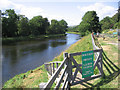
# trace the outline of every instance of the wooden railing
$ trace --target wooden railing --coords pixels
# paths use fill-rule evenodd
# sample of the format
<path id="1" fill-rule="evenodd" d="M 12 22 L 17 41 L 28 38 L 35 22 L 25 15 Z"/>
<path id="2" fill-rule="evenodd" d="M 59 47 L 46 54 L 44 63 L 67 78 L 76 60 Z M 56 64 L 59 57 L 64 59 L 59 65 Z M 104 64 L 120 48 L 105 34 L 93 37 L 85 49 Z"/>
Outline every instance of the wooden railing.
<path id="1" fill-rule="evenodd" d="M 94 62 L 94 70 L 97 67 L 99 71 L 99 74 L 97 75 L 93 75 L 89 77 L 85 78 L 84 78 L 77 77 L 78 71 L 81 75 L 82 74 L 82 70 L 81 68 L 82 64 L 78 64 L 74 58 L 74 56 L 82 55 L 82 52 L 73 53 L 67 54 L 69 53 L 64 53 L 64 59 L 58 67 L 58 63 L 57 65 L 58 62 L 54 62 L 49 64 L 51 65 L 49 66 L 53 69 L 51 69 L 52 74 L 51 72 L 51 76 L 52 75 L 48 82 L 46 84 L 43 88 L 46 90 L 46 89 L 50 89 L 52 87 L 56 89 L 60 88 L 63 89 L 69 89 L 71 85 L 72 86 L 78 84 L 83 84 L 83 82 L 84 82 L 95 79 L 96 78 L 100 78 L 98 77 L 104 76 L 102 64 L 102 54 L 103 50 L 99 48 L 98 49 L 96 45 L 95 45 L 93 37 L 92 36 L 93 49 L 94 47 L 93 53 L 97 54 L 96 55 L 96 58 Z M 54 65 L 55 63 L 56 63 L 57 69 L 56 67 L 56 71 Z M 73 72 L 73 69 L 76 68 L 75 72 Z M 79 78 L 79 81 L 76 81 L 76 77 L 77 79 Z M 55 85 L 55 86 L 52 85 L 55 83 Z M 55 82 L 56 80 L 57 80 L 56 84 Z M 47 62 L 46 66 L 48 64 Z M 55 69 L 55 73 L 54 71 Z M 54 64 L 52 65 L 51 64 Z M 51 66 L 54 66 L 52 67 Z M 57 79 L 58 77 L 58 80 Z"/>
<path id="2" fill-rule="evenodd" d="M 62 88 L 69 88 L 69 77 L 68 79 L 69 75 L 69 68 L 71 68 L 71 64 L 69 63 L 68 54 L 69 53 L 64 53 L 64 59 L 60 65 L 51 77 L 47 83 L 43 88 L 46 89 L 50 89 L 53 84 L 58 76 L 59 78 L 59 79 L 57 83 L 56 84 L 55 88 L 58 89 L 60 86 L 63 80 L 63 76 L 64 78 L 65 76 L 64 81 L 61 87 Z M 61 74 L 59 77 L 60 72 Z M 61 73 L 61 71 L 62 71 L 62 72 Z"/>
<path id="3" fill-rule="evenodd" d="M 45 69 L 48 71 L 49 75 L 53 76 L 51 75 L 53 75 L 55 71 L 62 62 L 63 61 L 54 61 L 56 62 L 45 63 L 44 66 L 45 64 Z"/>

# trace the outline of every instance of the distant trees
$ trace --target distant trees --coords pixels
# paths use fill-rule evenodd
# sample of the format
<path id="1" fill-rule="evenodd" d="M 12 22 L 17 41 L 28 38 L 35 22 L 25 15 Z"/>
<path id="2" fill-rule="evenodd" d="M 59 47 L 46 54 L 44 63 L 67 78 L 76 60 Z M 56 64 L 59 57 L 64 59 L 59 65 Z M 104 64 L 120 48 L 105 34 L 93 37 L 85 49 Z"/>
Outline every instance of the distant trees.
<path id="1" fill-rule="evenodd" d="M 111 29 L 117 29 L 115 28 L 120 27 L 120 20 L 119 22 L 120 18 L 120 12 L 117 13 L 112 17 L 107 16 L 100 21 L 101 26 L 102 30 Z"/>
<path id="2" fill-rule="evenodd" d="M 46 30 L 49 25 L 49 23 L 47 19 L 48 18 L 43 18 L 42 16 L 36 16 L 34 17 L 29 21 L 30 29 L 32 35 L 37 35 L 46 34 Z"/>
<path id="3" fill-rule="evenodd" d="M 109 29 L 109 28 L 113 28 L 113 22 L 111 18 L 107 16 L 108 17 L 106 17 L 102 20 L 100 22 L 102 30 Z"/>
<path id="4" fill-rule="evenodd" d="M 80 25 L 75 25 L 77 26 L 69 26 L 67 30 L 69 32 L 79 32 L 78 27 Z"/>
<path id="5" fill-rule="evenodd" d="M 17 27 L 18 31 L 18 35 L 21 36 L 27 36 L 31 33 L 30 32 L 29 28 L 30 30 L 29 26 L 29 22 L 28 18 L 23 15 L 19 15 L 18 18 Z"/>
<path id="6" fill-rule="evenodd" d="M 51 25 L 49 22 L 47 18 L 43 18 L 42 16 L 36 16 L 34 17 L 30 20 L 26 17 L 23 15 L 17 15 L 14 10 L 15 9 L 9 9 L 2 13 L 2 36 L 5 37 L 11 37 L 24 36 L 28 36 L 33 35 L 35 36 L 47 34 L 65 34 L 65 33 L 68 27 L 67 24 L 68 23 L 64 20 L 62 20 L 58 21 L 53 19 L 52 21 L 51 19 Z"/>
<path id="7" fill-rule="evenodd" d="M 89 11 L 87 12 L 86 12 L 82 19 L 82 21 L 78 27 L 79 30 L 82 36 L 83 36 L 91 32 L 101 32 L 101 27 L 99 23 L 99 18 L 96 13 L 95 11 Z"/>
<path id="8" fill-rule="evenodd" d="M 47 32 L 49 34 L 59 34 L 59 33 L 63 34 L 67 31 L 68 25 L 67 27 L 67 22 L 64 20 L 58 21 L 54 19 L 52 21 L 51 19 L 51 24 Z"/>
<path id="9" fill-rule="evenodd" d="M 18 32 L 17 27 L 17 20 L 18 18 L 14 10 L 8 9 L 10 10 L 6 10 L 3 14 L 5 17 L 2 18 L 2 30 L 3 28 L 2 32 L 2 36 L 7 37 L 13 37 L 17 36 L 17 30 Z"/>

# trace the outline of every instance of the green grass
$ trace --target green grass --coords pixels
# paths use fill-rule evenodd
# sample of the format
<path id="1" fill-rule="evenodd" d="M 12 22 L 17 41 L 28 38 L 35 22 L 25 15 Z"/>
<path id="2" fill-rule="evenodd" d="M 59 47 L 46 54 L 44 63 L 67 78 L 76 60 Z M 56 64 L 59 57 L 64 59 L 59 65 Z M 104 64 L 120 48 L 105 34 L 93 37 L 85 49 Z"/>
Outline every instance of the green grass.
<path id="1" fill-rule="evenodd" d="M 67 32 L 65 33 L 76 34 L 80 34 L 80 32 Z"/>
<path id="2" fill-rule="evenodd" d="M 47 72 L 44 67 L 44 65 L 41 66 L 33 70 L 32 71 L 34 71 L 40 69 L 42 73 L 39 75 L 38 75 L 37 79 L 34 79 L 34 82 L 29 82 L 29 80 L 34 78 L 36 76 L 33 76 L 29 78 L 28 79 L 28 75 L 32 74 L 31 73 L 31 71 L 31 70 L 25 73 L 20 74 L 15 76 L 11 79 L 6 82 L 3 87 L 4 88 L 38 88 L 38 85 L 42 82 L 47 82 L 48 80 Z M 23 80 L 24 74 L 26 79 L 27 77 L 27 79 L 29 83 L 29 84 L 25 86 L 24 83 L 24 78 Z"/>
<path id="3" fill-rule="evenodd" d="M 104 77 L 106 78 L 102 78 L 94 82 L 95 85 L 96 83 L 99 87 L 100 88 L 102 89 L 103 88 L 106 90 L 112 90 L 112 88 L 118 88 L 118 74 L 120 77 L 119 72 L 111 63 L 109 63 L 112 67 L 113 68 L 117 71 L 116 72 L 112 71 L 110 67 L 107 63 L 105 63 L 106 65 L 112 73 L 113 74 L 109 74 L 107 70 L 103 64 L 103 70 L 106 76 Z M 108 42 L 112 42 L 110 41 L 114 42 L 112 41 L 117 42 L 117 39 L 115 38 L 109 38 L 108 37 L 107 42 L 101 39 L 99 41 L 102 46 L 102 47 L 106 46 L 110 48 L 108 49 L 103 48 L 104 51 L 107 56 L 110 60 L 111 61 L 118 67 L 118 59 L 116 55 L 117 55 L 118 51 L 118 47 L 116 45 L 108 44 Z M 102 61 L 105 62 L 105 60 Z"/>
<path id="4" fill-rule="evenodd" d="M 64 52 L 71 53 L 73 53 L 85 51 L 93 50 L 92 42 L 91 37 L 91 35 L 87 35 L 89 36 L 86 36 L 74 44 L 72 45 L 66 50 Z M 53 59 L 53 61 L 62 61 L 63 60 L 63 51 L 61 54 Z M 81 56 L 75 56 L 74 59 L 79 63 L 81 63 Z"/>

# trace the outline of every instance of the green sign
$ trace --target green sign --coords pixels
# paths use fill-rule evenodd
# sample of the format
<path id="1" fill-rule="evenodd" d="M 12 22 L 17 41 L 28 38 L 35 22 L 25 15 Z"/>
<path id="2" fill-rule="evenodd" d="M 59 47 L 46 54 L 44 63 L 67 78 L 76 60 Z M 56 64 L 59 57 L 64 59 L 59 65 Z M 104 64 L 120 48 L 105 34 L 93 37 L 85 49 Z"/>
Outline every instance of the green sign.
<path id="1" fill-rule="evenodd" d="M 94 73 L 94 63 L 93 58 L 94 54 L 93 51 L 89 51 L 85 52 L 82 52 L 82 78 L 85 78 L 93 75 Z"/>

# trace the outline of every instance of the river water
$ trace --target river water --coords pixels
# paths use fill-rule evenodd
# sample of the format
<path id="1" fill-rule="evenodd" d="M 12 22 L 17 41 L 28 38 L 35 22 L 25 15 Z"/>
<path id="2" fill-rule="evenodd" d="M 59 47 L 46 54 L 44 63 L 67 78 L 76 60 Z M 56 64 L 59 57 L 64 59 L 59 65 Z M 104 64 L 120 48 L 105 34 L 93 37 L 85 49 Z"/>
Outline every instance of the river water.
<path id="1" fill-rule="evenodd" d="M 68 34 L 65 36 L 60 38 L 52 39 L 48 39 L 41 41 L 37 40 L 33 41 L 25 41 L 17 42 L 11 45 L 3 45 L 2 48 L 2 83 L 6 82 L 8 80 L 18 74 L 27 72 L 28 70 L 35 69 L 35 68 L 40 66 L 46 62 L 52 61 L 54 57 L 55 57 L 60 54 L 60 53 L 66 49 L 72 44 L 79 40 L 80 38 L 80 36 L 76 34 Z"/>

